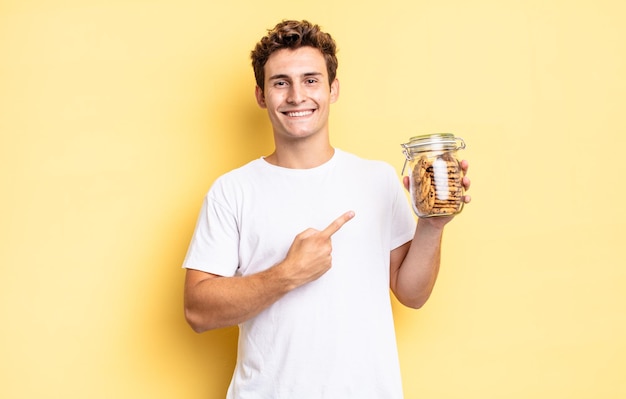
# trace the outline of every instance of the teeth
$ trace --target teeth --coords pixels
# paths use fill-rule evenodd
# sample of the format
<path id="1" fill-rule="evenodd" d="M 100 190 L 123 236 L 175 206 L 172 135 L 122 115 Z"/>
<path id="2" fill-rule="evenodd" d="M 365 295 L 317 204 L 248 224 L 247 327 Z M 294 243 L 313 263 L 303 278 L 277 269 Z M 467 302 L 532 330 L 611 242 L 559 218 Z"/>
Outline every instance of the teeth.
<path id="1" fill-rule="evenodd" d="M 296 112 L 288 112 L 287 115 L 291 117 L 299 117 L 308 115 L 312 114 L 312 111 L 300 111 Z"/>

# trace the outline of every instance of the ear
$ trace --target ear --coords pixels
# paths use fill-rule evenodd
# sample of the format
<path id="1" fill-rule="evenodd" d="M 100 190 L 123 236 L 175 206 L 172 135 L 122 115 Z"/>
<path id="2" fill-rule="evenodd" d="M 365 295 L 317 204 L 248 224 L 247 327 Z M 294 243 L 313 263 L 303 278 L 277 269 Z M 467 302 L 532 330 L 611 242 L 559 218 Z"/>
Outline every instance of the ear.
<path id="1" fill-rule="evenodd" d="M 266 108 L 266 105 L 263 91 L 258 85 L 256 86 L 255 87 L 255 97 L 258 105 L 262 108 Z"/>
<path id="2" fill-rule="evenodd" d="M 339 81 L 340 80 L 336 79 L 331 83 L 330 88 L 330 103 L 335 103 L 338 99 L 340 90 L 340 86 Z"/>

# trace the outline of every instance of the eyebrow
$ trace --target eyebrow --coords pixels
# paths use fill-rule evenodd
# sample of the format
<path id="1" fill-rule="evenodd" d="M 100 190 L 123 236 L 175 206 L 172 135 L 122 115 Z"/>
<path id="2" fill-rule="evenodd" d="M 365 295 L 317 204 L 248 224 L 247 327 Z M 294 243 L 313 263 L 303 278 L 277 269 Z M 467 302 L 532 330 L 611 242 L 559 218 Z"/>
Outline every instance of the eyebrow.
<path id="1" fill-rule="evenodd" d="M 270 77 L 269 76 L 269 80 L 288 79 L 291 77 L 285 74 L 277 74 Z M 302 77 L 320 76 L 323 75 L 321 72 L 307 72 L 302 75 Z"/>

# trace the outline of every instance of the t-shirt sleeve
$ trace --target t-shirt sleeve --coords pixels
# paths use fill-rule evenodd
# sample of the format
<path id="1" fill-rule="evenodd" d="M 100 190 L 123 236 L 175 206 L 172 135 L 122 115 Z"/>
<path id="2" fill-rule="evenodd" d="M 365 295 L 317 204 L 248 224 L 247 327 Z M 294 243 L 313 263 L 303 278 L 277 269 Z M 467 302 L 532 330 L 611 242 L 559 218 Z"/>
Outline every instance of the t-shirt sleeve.
<path id="1" fill-rule="evenodd" d="M 416 220 L 402 184 L 398 182 L 398 178 L 392 168 L 390 180 L 393 188 L 391 191 L 393 193 L 392 204 L 392 223 L 391 248 L 392 250 L 412 240 L 415 234 Z"/>
<path id="2" fill-rule="evenodd" d="M 235 275 L 239 262 L 238 257 L 238 250 L 239 234 L 235 215 L 225 206 L 219 203 L 215 198 L 215 193 L 218 189 L 214 187 L 205 197 L 187 253 L 182 268 L 198 270 L 222 276 L 231 276 Z"/>

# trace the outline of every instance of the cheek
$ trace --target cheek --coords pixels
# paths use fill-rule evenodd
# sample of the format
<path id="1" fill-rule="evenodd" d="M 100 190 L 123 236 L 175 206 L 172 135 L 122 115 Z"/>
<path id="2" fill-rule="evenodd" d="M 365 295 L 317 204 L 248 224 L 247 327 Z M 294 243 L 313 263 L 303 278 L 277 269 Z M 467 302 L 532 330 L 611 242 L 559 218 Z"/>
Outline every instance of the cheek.
<path id="1" fill-rule="evenodd" d="M 271 92 L 266 92 L 265 95 L 264 100 L 267 106 L 275 105 L 279 105 L 280 104 L 284 101 L 280 93 L 273 92 L 269 91 Z"/>

